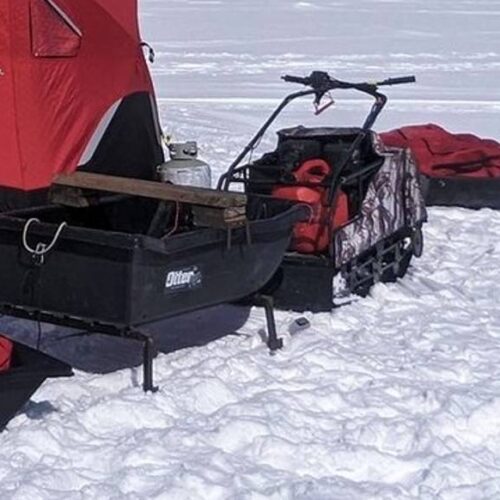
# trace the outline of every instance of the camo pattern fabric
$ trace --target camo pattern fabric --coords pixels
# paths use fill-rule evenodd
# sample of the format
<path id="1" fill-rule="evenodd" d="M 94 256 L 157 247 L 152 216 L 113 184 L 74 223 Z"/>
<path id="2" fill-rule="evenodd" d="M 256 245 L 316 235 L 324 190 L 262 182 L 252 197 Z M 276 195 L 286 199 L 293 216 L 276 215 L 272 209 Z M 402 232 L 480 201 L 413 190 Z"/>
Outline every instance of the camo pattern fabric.
<path id="1" fill-rule="evenodd" d="M 416 165 L 414 160 L 409 150 L 395 149 L 386 151 L 384 164 L 375 176 L 369 187 L 359 215 L 350 223 L 334 234 L 335 266 L 339 267 L 397 231 L 405 227 L 413 227 L 419 223 L 424 222 L 427 216 Z"/>

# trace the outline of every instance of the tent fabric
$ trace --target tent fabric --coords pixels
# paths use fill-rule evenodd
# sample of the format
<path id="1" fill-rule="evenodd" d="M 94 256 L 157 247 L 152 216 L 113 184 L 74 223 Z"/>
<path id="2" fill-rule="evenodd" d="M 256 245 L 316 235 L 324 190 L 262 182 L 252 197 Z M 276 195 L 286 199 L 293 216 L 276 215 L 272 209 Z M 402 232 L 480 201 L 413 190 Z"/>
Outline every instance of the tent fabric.
<path id="1" fill-rule="evenodd" d="M 13 343 L 9 340 L 5 338 L 0 336 L 0 373 L 7 371 L 10 369 L 12 361 L 13 347 Z"/>
<path id="2" fill-rule="evenodd" d="M 119 174 L 119 176 L 146 179 L 151 179 L 155 178 L 157 166 L 164 162 L 163 149 L 159 146 L 157 137 L 159 132 L 155 127 L 156 121 L 150 118 L 155 115 L 155 103 L 149 94 L 143 92 L 127 96 L 117 107 L 112 110 L 110 121 L 105 123 L 97 129 L 98 140 L 92 142 L 92 154 L 87 154 L 82 158 L 79 170 L 111 175 Z"/>
<path id="3" fill-rule="evenodd" d="M 39 0 L 31 0 L 30 9 L 30 22 L 32 46 L 32 52 L 35 57 L 77 57 L 81 42 L 81 34 L 64 14 L 62 11 L 58 11 L 55 5 L 49 1 Z"/>
<path id="4" fill-rule="evenodd" d="M 500 178 L 500 143 L 493 140 L 480 138 L 470 134 L 453 134 L 434 124 L 409 126 L 383 133 L 380 135 L 385 145 L 391 147 L 410 148 L 415 156 L 421 173 L 432 178 L 463 177 L 470 178 Z"/>
<path id="5" fill-rule="evenodd" d="M 112 113 L 126 97 L 138 94 L 147 94 L 154 98 L 154 90 L 142 49 L 138 23 L 137 0 L 0 0 L 0 102 L 2 106 L 2 119 L 0 123 L 0 186 L 20 190 L 36 190 L 49 187 L 58 174 L 74 172 L 82 163 L 89 163 L 89 158 L 99 145 L 97 141 L 104 131 L 96 133 L 101 125 L 111 122 Z M 149 107 L 142 112 L 149 114 L 145 120 L 154 121 L 157 115 Z M 160 147 L 158 134 L 155 135 L 156 147 Z"/>

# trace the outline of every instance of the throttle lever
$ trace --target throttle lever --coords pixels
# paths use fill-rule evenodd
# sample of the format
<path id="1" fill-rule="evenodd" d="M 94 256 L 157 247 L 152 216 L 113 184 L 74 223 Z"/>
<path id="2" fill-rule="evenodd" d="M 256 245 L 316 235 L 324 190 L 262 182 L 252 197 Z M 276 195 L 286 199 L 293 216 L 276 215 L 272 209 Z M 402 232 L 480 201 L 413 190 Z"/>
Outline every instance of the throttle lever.
<path id="1" fill-rule="evenodd" d="M 317 96 L 314 103 L 315 111 L 315 115 L 317 116 L 319 115 L 336 103 L 329 93 L 325 95 L 327 96 L 327 100 L 323 105 L 321 102 L 324 96 L 317 95 Z"/>

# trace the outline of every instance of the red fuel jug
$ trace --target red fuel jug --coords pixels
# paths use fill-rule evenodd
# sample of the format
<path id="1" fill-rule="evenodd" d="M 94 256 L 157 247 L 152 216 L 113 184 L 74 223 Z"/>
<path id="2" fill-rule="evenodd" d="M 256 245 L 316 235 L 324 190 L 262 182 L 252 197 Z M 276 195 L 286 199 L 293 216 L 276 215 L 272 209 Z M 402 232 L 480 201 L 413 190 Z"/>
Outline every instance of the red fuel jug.
<path id="1" fill-rule="evenodd" d="M 13 349 L 13 343 L 9 340 L 3 337 L 0 337 L 0 372 L 6 371 L 10 369 L 11 365 L 11 361 Z"/>
<path id="2" fill-rule="evenodd" d="M 348 200 L 346 194 L 341 192 L 338 197 L 333 212 L 330 229 L 327 219 L 329 212 L 329 208 L 327 204 L 327 190 L 321 184 L 331 172 L 330 166 L 323 159 L 313 159 L 305 162 L 292 174 L 299 185 L 293 186 L 278 186 L 273 191 L 273 196 L 281 199 L 285 199 L 303 203 L 309 206 L 311 210 L 311 215 L 308 222 L 297 223 L 294 228 L 292 244 L 292 249 L 300 253 L 309 254 L 321 253 L 327 250 L 330 240 L 330 230 L 342 225 L 349 220 L 348 207 Z M 302 184 L 318 184 L 318 187 L 303 186 Z"/>

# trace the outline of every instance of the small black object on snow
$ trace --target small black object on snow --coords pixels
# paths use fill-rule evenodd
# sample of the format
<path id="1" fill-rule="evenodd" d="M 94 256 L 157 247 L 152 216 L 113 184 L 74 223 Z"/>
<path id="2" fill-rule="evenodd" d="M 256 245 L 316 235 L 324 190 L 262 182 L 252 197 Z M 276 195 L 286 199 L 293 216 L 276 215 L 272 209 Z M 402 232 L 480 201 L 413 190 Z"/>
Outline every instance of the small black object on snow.
<path id="1" fill-rule="evenodd" d="M 290 326 L 289 328 L 289 332 L 292 336 L 310 327 L 311 325 L 308 319 L 304 317 L 299 317 L 301 318 L 297 318 Z"/>

